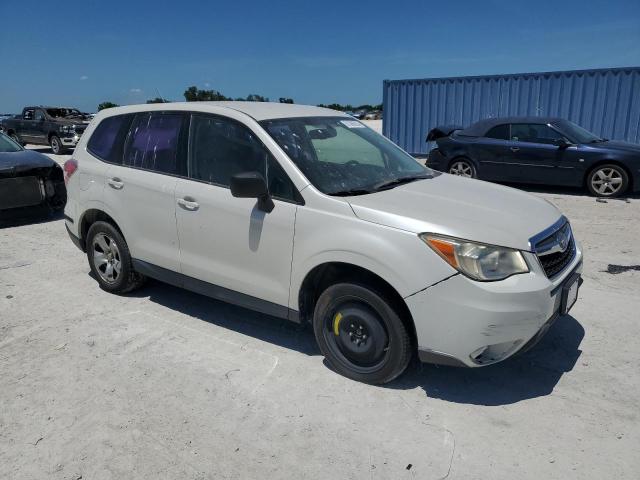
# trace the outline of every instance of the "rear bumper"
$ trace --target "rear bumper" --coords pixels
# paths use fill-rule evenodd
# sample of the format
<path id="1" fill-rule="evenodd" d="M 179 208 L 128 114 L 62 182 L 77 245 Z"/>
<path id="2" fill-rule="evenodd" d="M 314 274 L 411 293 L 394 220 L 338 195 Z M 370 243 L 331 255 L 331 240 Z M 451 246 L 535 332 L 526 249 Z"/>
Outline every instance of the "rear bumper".
<path id="1" fill-rule="evenodd" d="M 71 231 L 67 223 L 65 221 L 65 227 L 68 234 L 71 240 L 77 248 L 84 252 L 85 250 L 80 239 Z"/>
<path id="2" fill-rule="evenodd" d="M 529 274 L 516 275 L 499 282 L 475 282 L 459 274 L 406 298 L 405 299 L 415 323 L 420 361 L 449 365 L 475 367 L 492 364 L 506 359 L 518 352 L 530 348 L 542 338 L 560 313 L 563 285 L 573 275 L 582 271 L 582 249 L 577 244 L 577 255 L 564 272 L 552 281 L 548 279 L 537 264 Z"/>
<path id="3" fill-rule="evenodd" d="M 442 171 L 446 171 L 448 162 L 446 158 L 440 151 L 438 148 L 434 148 L 434 149 L 430 151 L 426 162 L 426 166 L 435 170 Z"/>

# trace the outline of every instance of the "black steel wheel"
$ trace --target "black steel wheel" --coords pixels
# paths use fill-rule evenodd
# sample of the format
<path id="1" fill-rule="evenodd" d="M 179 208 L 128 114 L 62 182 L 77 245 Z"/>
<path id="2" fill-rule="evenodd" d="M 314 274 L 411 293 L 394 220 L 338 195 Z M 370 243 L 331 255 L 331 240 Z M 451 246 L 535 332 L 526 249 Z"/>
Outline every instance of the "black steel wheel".
<path id="1" fill-rule="evenodd" d="M 375 291 L 365 286 L 347 283 L 332 285 L 323 292 L 317 302 L 314 314 L 314 331 L 319 347 L 330 365 L 339 373 L 349 378 L 367 383 L 380 384 L 389 382 L 401 374 L 407 367 L 411 354 L 411 344 L 409 335 L 403 322 L 389 302 Z"/>

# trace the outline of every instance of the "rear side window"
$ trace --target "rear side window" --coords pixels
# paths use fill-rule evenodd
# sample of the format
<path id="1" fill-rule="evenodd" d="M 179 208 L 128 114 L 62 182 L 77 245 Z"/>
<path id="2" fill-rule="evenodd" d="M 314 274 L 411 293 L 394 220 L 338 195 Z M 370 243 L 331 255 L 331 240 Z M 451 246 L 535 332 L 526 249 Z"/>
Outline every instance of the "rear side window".
<path id="1" fill-rule="evenodd" d="M 107 162 L 111 163 L 122 164 L 123 146 L 133 115 L 117 115 L 105 119 L 97 126 L 88 142 L 87 147 L 88 151 L 97 157 Z"/>
<path id="2" fill-rule="evenodd" d="M 148 113 L 137 115 L 133 121 L 125 149 L 123 165 L 173 175 L 186 176 L 186 157 L 181 139 L 186 116 L 181 113 Z"/>
<path id="3" fill-rule="evenodd" d="M 564 138 L 563 135 L 546 125 L 540 124 L 513 124 L 511 127 L 511 139 L 514 141 L 518 141 L 532 143 L 552 144 L 559 139 Z"/>
<path id="4" fill-rule="evenodd" d="M 269 192 L 274 198 L 290 201 L 298 201 L 297 191 L 286 173 L 266 148 L 256 137 L 251 130 L 232 120 L 216 116 L 202 115 L 192 115 L 189 153 L 190 151 L 191 178 L 222 186 L 228 187 L 232 176 L 239 173 L 250 172 L 260 172 L 267 181 Z"/>
<path id="5" fill-rule="evenodd" d="M 505 124 L 506 125 L 499 125 L 492 128 L 486 133 L 485 137 L 494 139 L 509 140 L 509 125 Z"/>

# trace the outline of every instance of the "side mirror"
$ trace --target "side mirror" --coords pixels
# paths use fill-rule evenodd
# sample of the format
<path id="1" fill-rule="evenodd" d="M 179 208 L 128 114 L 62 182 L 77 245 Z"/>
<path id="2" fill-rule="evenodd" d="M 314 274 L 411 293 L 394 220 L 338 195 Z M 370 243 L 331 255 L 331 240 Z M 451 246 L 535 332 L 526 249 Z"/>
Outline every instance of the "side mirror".
<path id="1" fill-rule="evenodd" d="M 559 138 L 561 139 L 555 139 L 553 143 L 561 149 L 563 149 L 567 148 L 572 145 L 572 144 L 568 142 L 563 138 Z"/>
<path id="2" fill-rule="evenodd" d="M 267 185 L 263 176 L 257 172 L 244 172 L 232 176 L 230 180 L 230 189 L 233 197 L 240 198 L 258 198 L 258 208 L 268 213 L 273 210 L 274 204 L 269 194 Z"/>

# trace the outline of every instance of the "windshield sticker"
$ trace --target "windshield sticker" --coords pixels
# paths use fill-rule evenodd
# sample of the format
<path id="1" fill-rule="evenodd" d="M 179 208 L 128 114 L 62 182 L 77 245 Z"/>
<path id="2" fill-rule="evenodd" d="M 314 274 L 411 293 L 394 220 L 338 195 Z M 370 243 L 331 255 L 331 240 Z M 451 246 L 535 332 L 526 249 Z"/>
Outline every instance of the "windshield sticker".
<path id="1" fill-rule="evenodd" d="M 366 128 L 365 125 L 361 124 L 360 122 L 353 120 L 342 120 L 341 123 L 348 128 Z"/>

